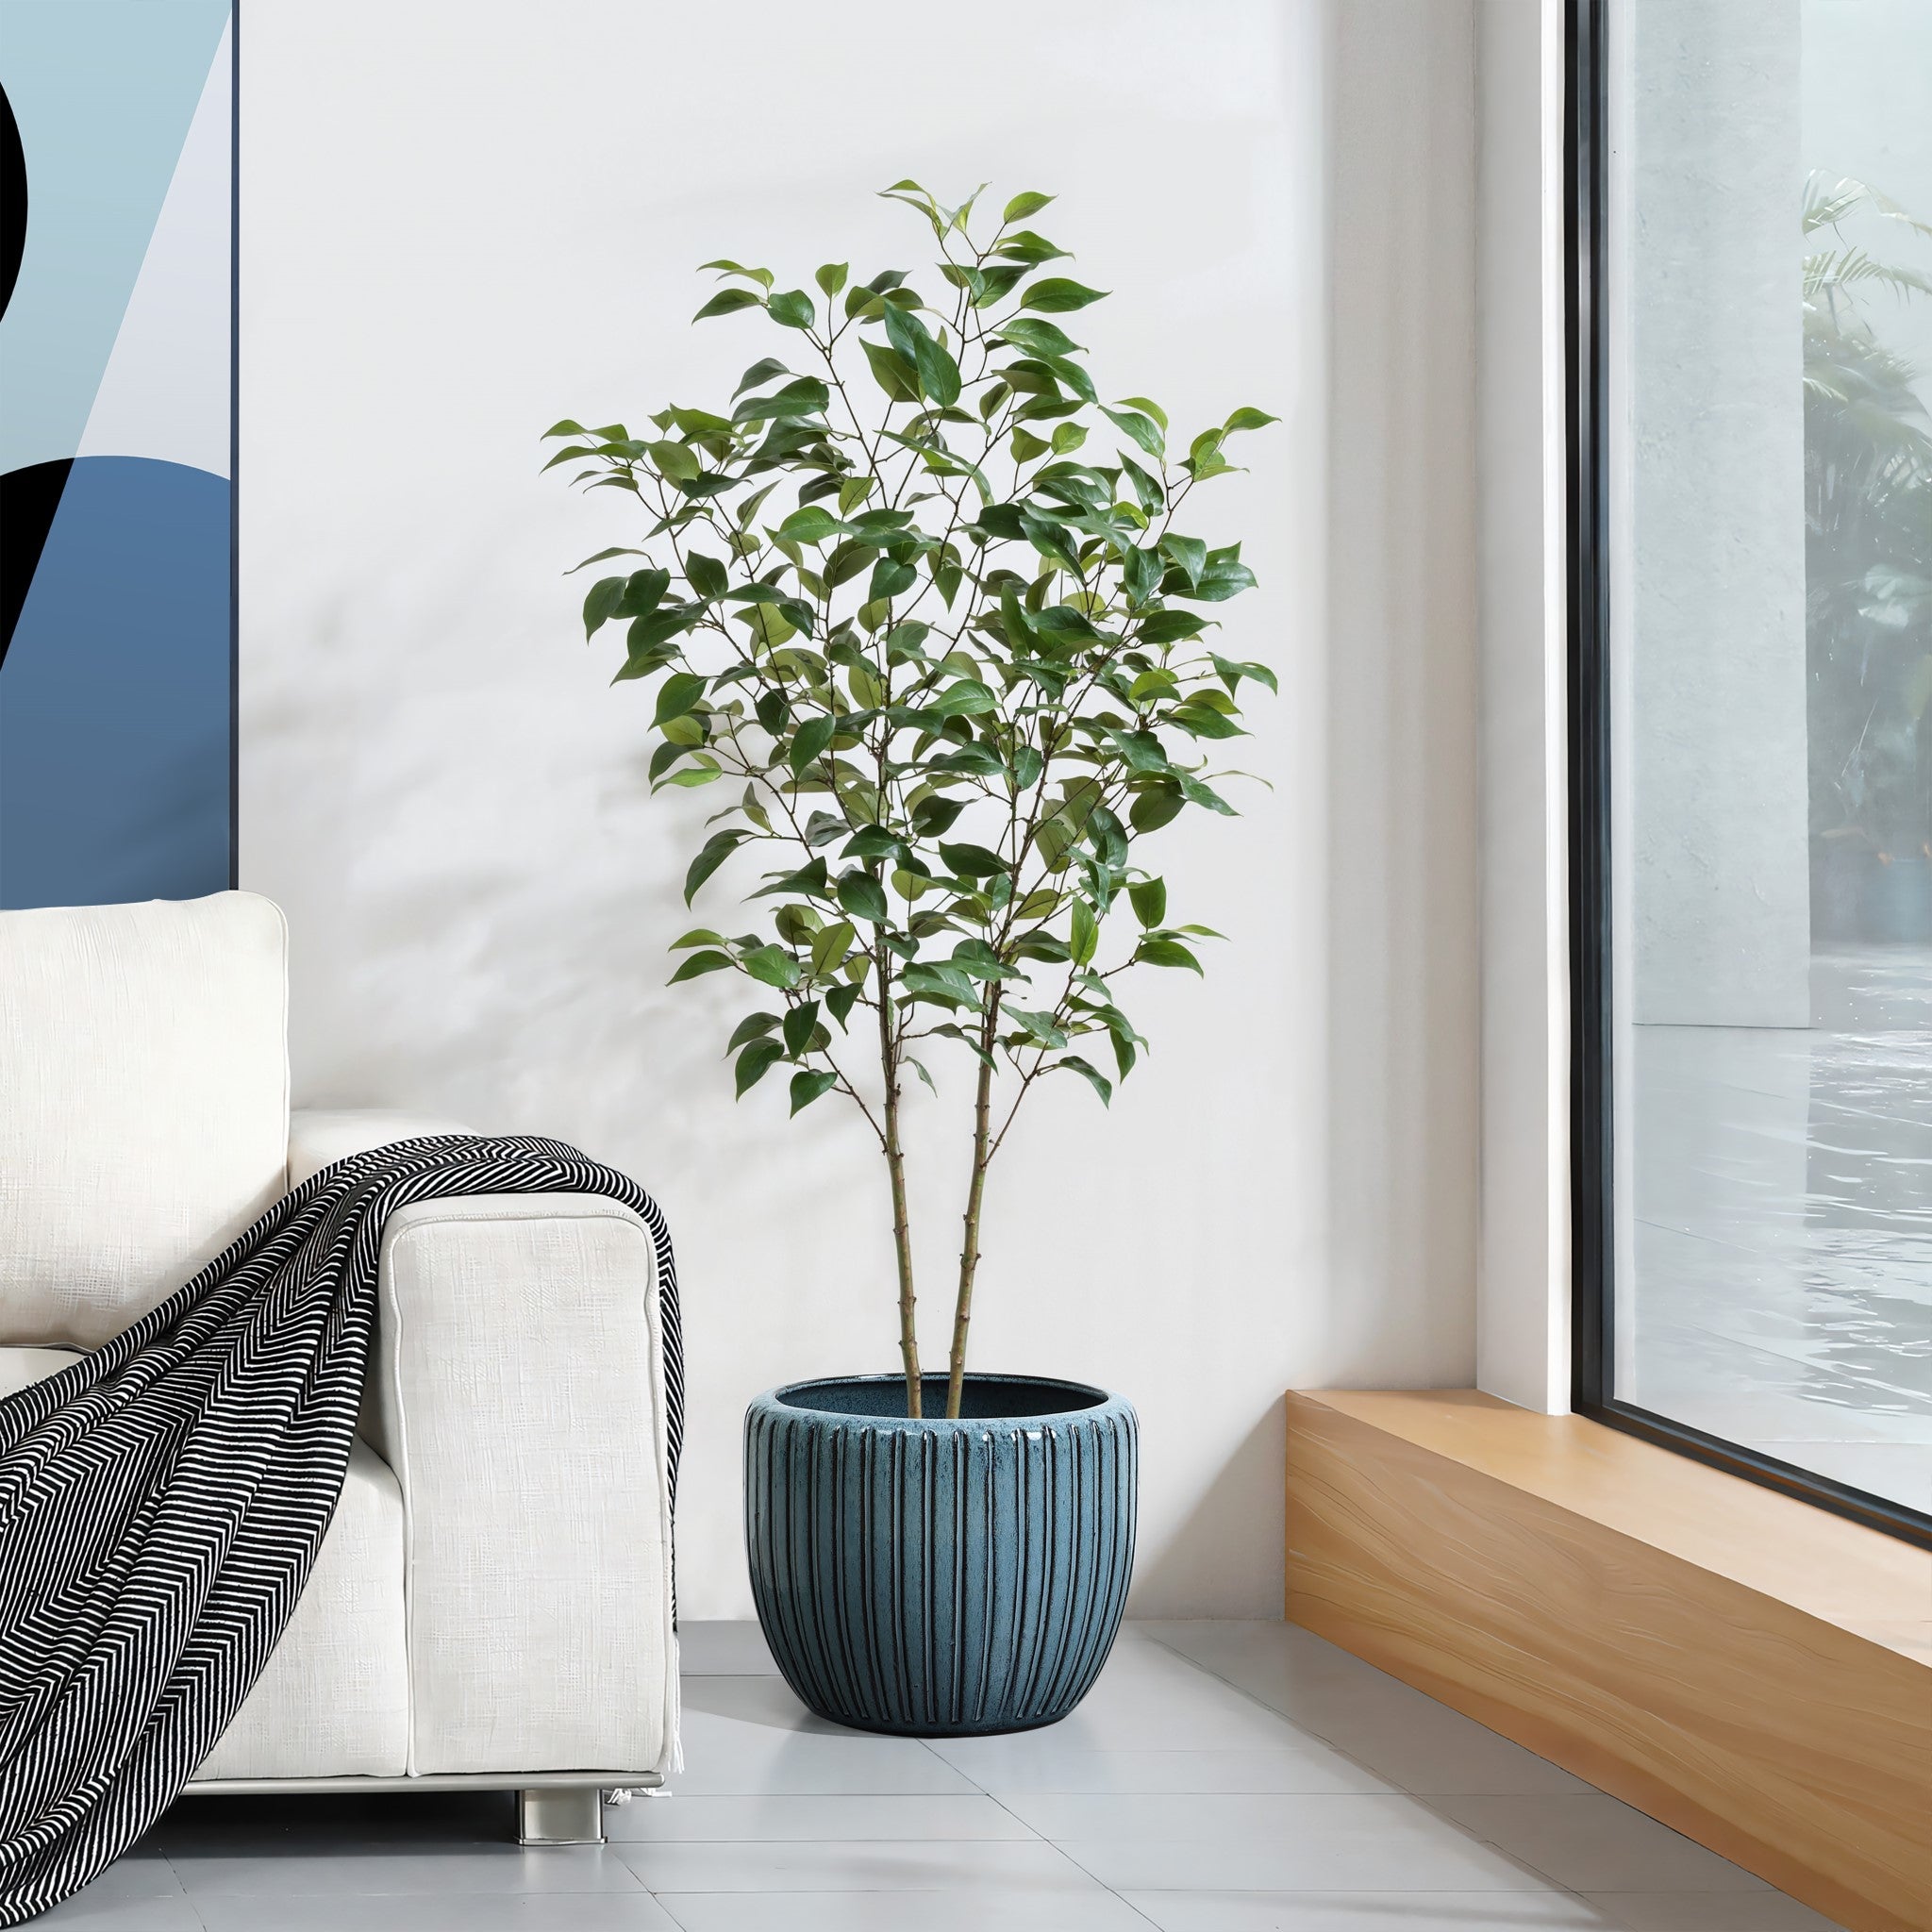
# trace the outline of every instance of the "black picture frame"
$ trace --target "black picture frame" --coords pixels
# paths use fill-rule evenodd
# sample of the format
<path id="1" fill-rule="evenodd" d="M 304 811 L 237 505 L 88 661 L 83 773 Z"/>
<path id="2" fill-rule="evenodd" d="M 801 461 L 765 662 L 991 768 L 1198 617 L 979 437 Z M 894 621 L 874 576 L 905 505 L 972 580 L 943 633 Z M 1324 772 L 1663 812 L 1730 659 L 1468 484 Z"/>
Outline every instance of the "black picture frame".
<path id="1" fill-rule="evenodd" d="M 1583 1416 L 1926 1548 L 1932 1548 L 1932 1516 L 1824 1477 L 1620 1399 L 1615 1391 L 1614 1046 L 1611 974 L 1612 859 L 1609 461 L 1607 241 L 1608 143 L 1607 8 L 1613 0 L 1566 0 L 1565 125 L 1565 308 L 1568 454 L 1567 571 L 1571 1061 L 1573 1408 Z"/>

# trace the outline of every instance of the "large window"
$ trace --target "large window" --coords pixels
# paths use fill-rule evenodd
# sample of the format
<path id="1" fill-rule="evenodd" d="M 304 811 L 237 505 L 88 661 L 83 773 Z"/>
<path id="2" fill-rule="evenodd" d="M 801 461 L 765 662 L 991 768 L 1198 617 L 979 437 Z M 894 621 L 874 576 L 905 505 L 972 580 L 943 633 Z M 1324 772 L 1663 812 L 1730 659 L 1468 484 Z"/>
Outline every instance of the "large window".
<path id="1" fill-rule="evenodd" d="M 1917 1540 L 1932 1541 L 1932 0 L 1572 0 L 1573 874 L 1578 1407 Z"/>

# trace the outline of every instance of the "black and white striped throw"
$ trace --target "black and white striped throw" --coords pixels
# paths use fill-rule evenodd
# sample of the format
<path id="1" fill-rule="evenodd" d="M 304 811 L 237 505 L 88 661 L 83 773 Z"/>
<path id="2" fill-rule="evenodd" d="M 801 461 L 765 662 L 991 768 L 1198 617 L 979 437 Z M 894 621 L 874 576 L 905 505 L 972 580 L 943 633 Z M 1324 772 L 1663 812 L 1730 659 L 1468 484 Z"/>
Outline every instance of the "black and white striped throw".
<path id="1" fill-rule="evenodd" d="M 682 1376 L 675 1280 L 669 1234 L 658 1207 L 630 1180 L 554 1140 L 448 1136 L 407 1141 L 348 1158 L 308 1178 L 183 1288 L 105 1345 L 0 1402 L 0 1927 L 22 1924 L 82 1887 L 145 1831 L 176 1796 L 239 1709 L 289 1621 L 342 1490 L 375 1321 L 380 1242 L 388 1215 L 410 1202 L 464 1195 L 566 1191 L 612 1198 L 636 1210 L 649 1229 L 658 1256 L 673 1490 L 682 1428 Z"/>

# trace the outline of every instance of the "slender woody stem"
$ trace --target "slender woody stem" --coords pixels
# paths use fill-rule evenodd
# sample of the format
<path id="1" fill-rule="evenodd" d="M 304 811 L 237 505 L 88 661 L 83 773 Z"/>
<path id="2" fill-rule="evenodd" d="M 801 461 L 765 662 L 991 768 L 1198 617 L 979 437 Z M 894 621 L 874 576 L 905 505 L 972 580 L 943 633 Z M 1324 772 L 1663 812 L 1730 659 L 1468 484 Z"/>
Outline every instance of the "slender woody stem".
<path id="1" fill-rule="evenodd" d="M 975 1092 L 973 1163 L 966 1208 L 950 1356 L 946 1415 L 956 1420 L 960 1414 L 974 1278 L 979 1258 L 979 1236 L 986 1175 L 991 1154 L 990 1131 L 993 1073 L 992 1051 L 996 1039 L 1000 989 L 996 982 L 988 991 Z"/>
<path id="2" fill-rule="evenodd" d="M 900 1342 L 907 1394 L 907 1415 L 913 1419 L 923 1415 L 922 1382 L 916 1324 L 916 1302 L 904 1159 L 899 1128 L 900 1098 L 899 1057 L 892 1031 L 891 1004 L 888 990 L 882 983 L 879 1000 L 880 1058 L 884 1083 L 884 1147 L 891 1185 L 899 1298 Z"/>

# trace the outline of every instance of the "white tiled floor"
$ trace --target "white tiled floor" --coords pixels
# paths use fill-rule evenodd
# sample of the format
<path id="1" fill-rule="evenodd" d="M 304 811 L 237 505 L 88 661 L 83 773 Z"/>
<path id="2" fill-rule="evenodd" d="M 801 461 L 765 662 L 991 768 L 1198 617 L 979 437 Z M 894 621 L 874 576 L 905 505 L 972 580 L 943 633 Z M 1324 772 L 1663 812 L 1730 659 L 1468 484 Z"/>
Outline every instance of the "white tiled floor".
<path id="1" fill-rule="evenodd" d="M 848 1732 L 808 1715 L 777 1677 L 753 1625 L 693 1625 L 685 1632 L 687 1768 L 673 1795 L 608 1811 L 608 1848 L 522 1852 L 506 1798 L 185 1800 L 131 1857 L 42 1924 L 125 1932 L 1830 1932 L 1830 1923 L 1650 1819 L 1306 1633 L 1275 1624 L 1145 1624 L 1129 1627 L 1090 1700 L 1059 1727 L 1019 1737 L 930 1744 Z"/>

